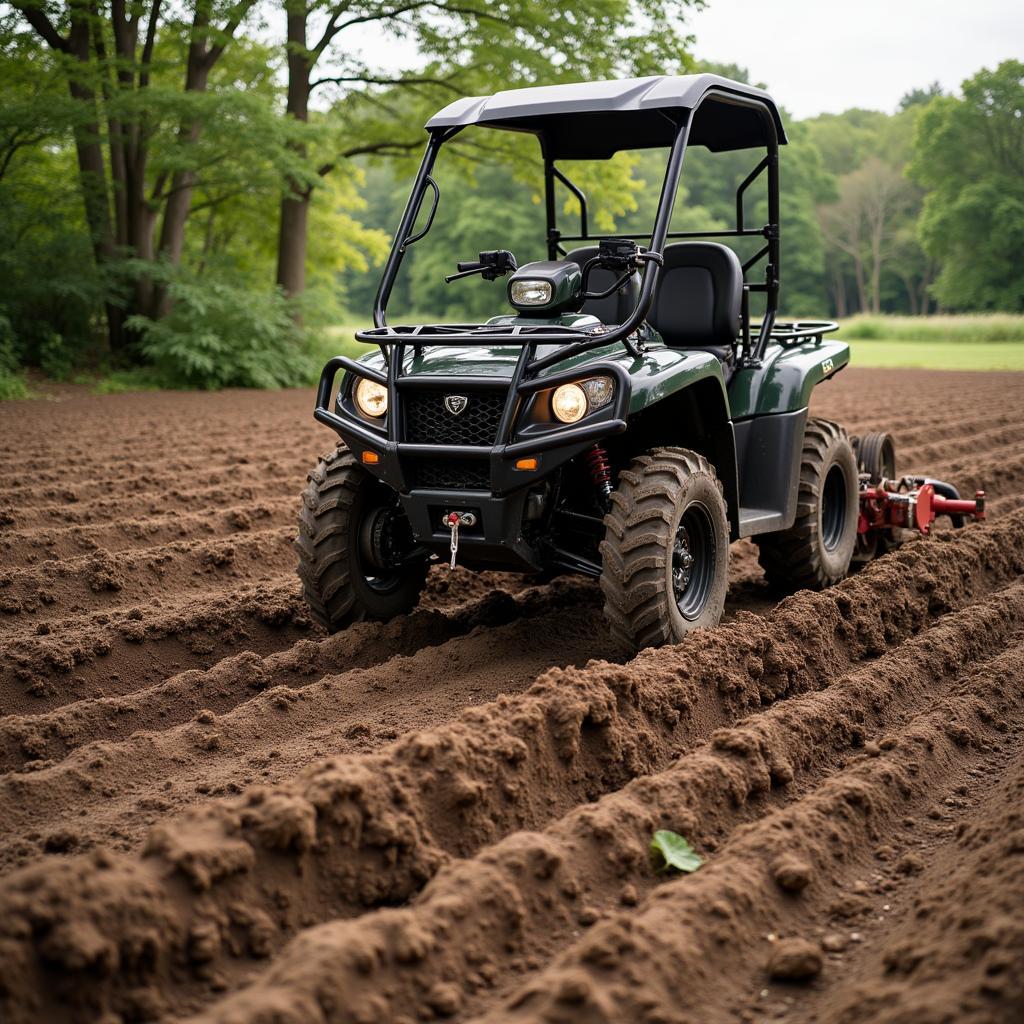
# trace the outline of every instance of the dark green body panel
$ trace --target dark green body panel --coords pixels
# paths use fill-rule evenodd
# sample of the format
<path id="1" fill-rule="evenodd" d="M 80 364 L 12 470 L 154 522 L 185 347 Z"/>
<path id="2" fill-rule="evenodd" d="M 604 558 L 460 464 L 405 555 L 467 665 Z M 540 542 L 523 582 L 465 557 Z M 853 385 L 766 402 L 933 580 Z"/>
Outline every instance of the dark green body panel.
<path id="1" fill-rule="evenodd" d="M 728 388 L 731 414 L 733 421 L 761 415 L 790 412 L 807 407 L 814 387 L 849 363 L 850 354 L 848 344 L 838 341 L 824 341 L 818 344 L 810 341 L 801 345 L 786 347 L 775 344 L 769 346 L 760 367 L 740 369 L 733 377 Z"/>
<path id="2" fill-rule="evenodd" d="M 655 344 L 643 351 L 639 358 L 634 358 L 619 343 L 598 348 L 563 361 L 539 374 L 539 378 L 578 369 L 584 376 L 589 365 L 601 362 L 618 364 L 628 373 L 631 382 L 630 413 L 635 413 L 696 382 L 708 378 L 716 380 L 726 401 L 725 385 L 720 363 L 713 355 L 700 351 L 671 349 L 661 344 Z M 406 354 L 405 372 L 425 375 L 511 378 L 521 349 L 517 347 L 456 347 L 431 346 L 418 355 Z M 377 352 L 360 359 L 382 372 L 385 368 L 382 356 Z M 550 349 L 541 346 L 537 355 L 543 355 Z"/>

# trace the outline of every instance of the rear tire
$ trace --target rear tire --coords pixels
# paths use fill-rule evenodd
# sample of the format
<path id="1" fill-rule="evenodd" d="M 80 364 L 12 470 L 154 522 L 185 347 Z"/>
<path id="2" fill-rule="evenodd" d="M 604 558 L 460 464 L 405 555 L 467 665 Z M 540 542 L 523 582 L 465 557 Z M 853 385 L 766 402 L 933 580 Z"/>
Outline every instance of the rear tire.
<path id="1" fill-rule="evenodd" d="M 638 458 L 619 474 L 617 490 L 611 495 L 611 510 L 605 518 L 606 534 L 601 544 L 602 564 L 601 586 L 605 597 L 605 612 L 614 638 L 635 649 L 679 642 L 691 631 L 716 625 L 722 616 L 728 583 L 729 528 L 721 486 L 706 458 L 681 448 L 658 448 Z"/>
<path id="2" fill-rule="evenodd" d="M 426 580 L 427 561 L 414 561 L 388 570 L 373 566 L 368 552 L 380 548 L 381 529 L 393 524 L 393 530 L 408 529 L 394 493 L 363 469 L 343 445 L 320 459 L 303 492 L 295 548 L 299 556 L 298 570 L 303 596 L 314 619 L 332 634 L 361 619 L 387 620 L 414 608 Z M 384 522 L 386 516 L 393 516 L 392 524 Z"/>
<path id="3" fill-rule="evenodd" d="M 770 584 L 781 590 L 823 589 L 840 581 L 847 575 L 857 542 L 859 478 L 857 462 L 851 443 L 844 430 L 833 422 L 810 418 L 806 425 L 801 463 L 796 521 L 790 529 L 753 538 L 759 549 L 759 561 Z"/>
<path id="4" fill-rule="evenodd" d="M 896 458 L 893 438 L 886 432 L 869 432 L 862 437 L 850 439 L 854 450 L 860 474 L 866 474 L 871 485 L 877 486 L 885 482 L 890 483 L 896 479 Z M 873 530 L 866 534 L 858 534 L 853 561 L 862 565 L 886 553 L 892 545 L 891 534 L 882 530 Z"/>
<path id="5" fill-rule="evenodd" d="M 893 481 L 896 477 L 896 460 L 894 442 L 890 434 L 883 432 L 870 432 L 858 439 L 851 439 L 860 472 L 868 474 L 869 482 L 873 485 L 878 485 L 885 481 Z"/>

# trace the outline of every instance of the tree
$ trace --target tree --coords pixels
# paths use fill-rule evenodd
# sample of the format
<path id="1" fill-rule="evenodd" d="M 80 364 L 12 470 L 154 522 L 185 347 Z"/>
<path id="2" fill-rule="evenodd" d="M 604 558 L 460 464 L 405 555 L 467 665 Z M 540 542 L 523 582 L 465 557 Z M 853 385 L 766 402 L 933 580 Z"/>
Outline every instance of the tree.
<path id="1" fill-rule="evenodd" d="M 143 260 L 159 258 L 178 265 L 197 174 L 190 152 L 198 141 L 203 121 L 199 97 L 207 91 L 212 70 L 257 0 L 195 0 L 183 19 L 166 0 L 109 0 L 109 6 L 90 0 L 12 0 L 13 6 L 53 54 L 64 74 L 72 103 L 67 122 L 74 135 L 82 199 L 97 267 L 109 267 L 130 255 Z M 107 298 L 107 318 L 111 350 L 117 352 L 130 340 L 121 329 L 125 313 L 135 310 L 152 314 L 167 310 L 163 286 L 140 274 L 132 304 Z M 161 34 L 168 39 L 176 36 L 185 43 L 184 76 L 179 91 L 169 87 L 169 69 L 161 80 L 153 61 Z M 152 152 L 168 122 L 177 120 L 177 142 L 163 167 L 152 168 Z"/>
<path id="2" fill-rule="evenodd" d="M 904 94 L 899 103 L 899 111 L 905 111 L 913 107 L 926 105 L 935 97 L 943 95 L 943 90 L 940 82 L 935 81 L 926 87 L 913 89 Z"/>
<path id="3" fill-rule="evenodd" d="M 1024 263 L 1024 63 L 1008 59 L 993 71 L 983 70 L 962 84 L 963 97 L 937 97 L 925 108 L 919 120 L 909 174 L 927 190 L 918 232 L 925 252 L 942 266 L 931 291 L 945 308 L 1024 311 L 1024 277 L 1019 270 Z"/>

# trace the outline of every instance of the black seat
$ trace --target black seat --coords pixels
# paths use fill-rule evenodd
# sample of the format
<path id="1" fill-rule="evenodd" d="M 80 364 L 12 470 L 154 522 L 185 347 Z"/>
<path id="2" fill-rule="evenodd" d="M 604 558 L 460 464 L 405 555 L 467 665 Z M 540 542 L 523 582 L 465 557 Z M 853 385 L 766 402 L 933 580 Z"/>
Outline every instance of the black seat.
<path id="1" fill-rule="evenodd" d="M 711 352 L 725 363 L 731 359 L 741 323 L 743 272 L 740 262 L 733 250 L 717 242 L 687 242 L 668 245 L 664 251 L 664 263 L 648 319 L 669 347 L 702 349 Z"/>
<path id="2" fill-rule="evenodd" d="M 640 289 L 640 279 L 638 274 L 634 274 L 617 291 L 607 298 L 586 300 L 581 308 L 580 312 L 594 316 L 606 325 L 618 325 L 624 323 L 635 308 L 639 299 Z M 602 291 L 611 286 L 620 275 L 616 272 L 596 265 L 587 277 L 586 287 L 589 292 Z M 588 260 L 598 255 L 599 250 L 597 246 L 579 248 L 568 253 L 564 259 L 578 264 L 582 269 Z"/>

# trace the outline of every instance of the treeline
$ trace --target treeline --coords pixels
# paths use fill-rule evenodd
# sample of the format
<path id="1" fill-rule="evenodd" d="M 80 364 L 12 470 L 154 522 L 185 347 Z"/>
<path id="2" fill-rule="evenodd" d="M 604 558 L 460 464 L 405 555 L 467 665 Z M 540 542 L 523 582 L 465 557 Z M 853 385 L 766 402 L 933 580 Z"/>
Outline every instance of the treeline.
<path id="1" fill-rule="evenodd" d="M 15 0 L 0 11 L 0 379 L 34 366 L 57 378 L 85 369 L 143 368 L 157 384 L 276 386 L 305 380 L 315 370 L 309 339 L 325 324 L 365 318 L 431 112 L 455 98 L 519 85 L 691 70 L 683 16 L 693 0 L 582 0 L 570 9 L 509 0 L 498 15 L 485 0 Z M 894 118 L 864 111 L 792 125 L 783 178 L 787 308 L 794 316 L 869 310 L 1022 309 L 1018 251 L 1024 234 L 1020 157 L 1022 65 L 1010 62 L 967 83 L 963 98 L 914 95 Z M 500 244 L 525 258 L 542 256 L 543 228 L 536 173 L 521 140 L 482 145 L 467 135 L 450 153 L 442 217 L 409 261 L 394 304 L 440 316 L 492 315 L 503 307 L 492 291 L 443 286 L 455 261 Z M 661 173 L 657 154 L 645 153 L 578 170 L 602 231 L 625 230 L 650 218 Z M 728 155 L 725 167 L 696 155 L 687 170 L 688 195 L 679 222 L 694 228 L 727 222 L 746 163 Z M 412 40 L 418 55 L 414 69 L 383 74 L 393 43 Z"/>

